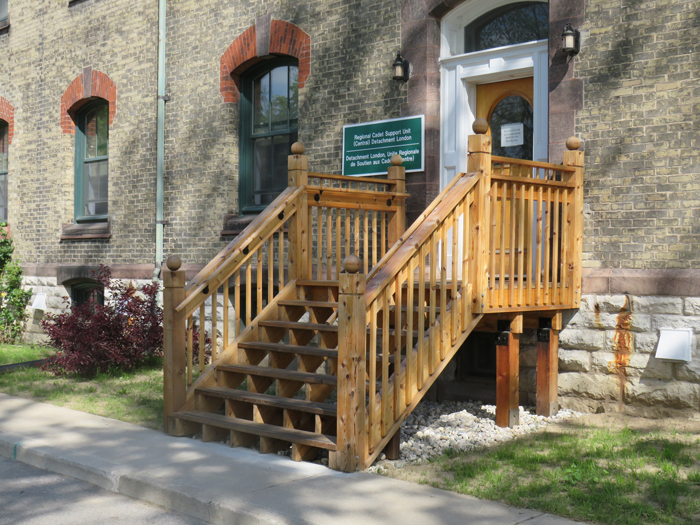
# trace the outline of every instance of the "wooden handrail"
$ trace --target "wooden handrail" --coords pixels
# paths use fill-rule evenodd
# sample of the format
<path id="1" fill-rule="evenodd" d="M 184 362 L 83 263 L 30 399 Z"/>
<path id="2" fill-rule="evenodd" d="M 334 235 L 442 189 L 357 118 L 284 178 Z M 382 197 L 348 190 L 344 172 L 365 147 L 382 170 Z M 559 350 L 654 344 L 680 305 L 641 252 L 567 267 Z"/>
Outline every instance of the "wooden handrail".
<path id="1" fill-rule="evenodd" d="M 404 242 L 427 218 L 461 178 L 476 175 L 472 174 L 460 173 L 450 181 L 440 193 L 429 205 L 425 210 L 413 223 L 372 269 L 367 276 L 367 280 L 370 281 L 385 264 L 389 261 Z"/>
<path id="2" fill-rule="evenodd" d="M 384 288 L 394 280 L 396 274 L 425 242 L 428 238 L 453 210 L 454 206 L 476 185 L 479 179 L 478 174 L 464 174 L 454 178 L 454 184 L 445 189 L 418 220 L 413 224 L 385 256 L 382 260 L 384 264 L 378 263 L 376 271 L 371 272 L 367 283 L 366 296 L 366 301 L 369 306 L 378 296 Z"/>
<path id="3" fill-rule="evenodd" d="M 398 181 L 389 179 L 382 179 L 363 177 L 338 175 L 312 172 L 308 172 L 308 178 L 317 178 L 350 182 L 357 183 L 382 184 L 387 185 L 396 185 Z"/>
<path id="4" fill-rule="evenodd" d="M 570 167 L 562 165 L 519 159 L 497 156 L 492 155 L 491 158 L 492 163 L 502 163 L 513 165 L 521 165 L 531 167 L 546 169 L 570 173 L 574 173 L 577 169 L 574 167 Z"/>
<path id="5" fill-rule="evenodd" d="M 296 212 L 296 199 L 304 193 L 304 187 L 288 187 L 253 221 L 216 257 L 204 268 L 198 273 L 188 288 L 186 299 L 176 307 L 176 311 L 181 312 L 184 308 L 188 313 L 192 311 L 207 298 L 208 294 L 201 294 L 208 286 L 210 292 L 218 288 L 229 275 L 255 252 L 258 246 L 267 240 L 268 234 L 273 232 Z"/>

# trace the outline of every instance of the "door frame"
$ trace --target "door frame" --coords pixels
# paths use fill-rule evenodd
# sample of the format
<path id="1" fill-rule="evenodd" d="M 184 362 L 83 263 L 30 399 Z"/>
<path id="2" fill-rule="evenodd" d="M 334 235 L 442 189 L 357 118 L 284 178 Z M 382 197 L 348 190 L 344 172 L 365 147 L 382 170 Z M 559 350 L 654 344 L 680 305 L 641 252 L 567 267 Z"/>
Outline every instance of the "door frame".
<path id="1" fill-rule="evenodd" d="M 458 172 L 466 171 L 468 150 L 467 141 L 468 135 L 473 133 L 472 128 L 476 113 L 476 85 L 533 76 L 533 125 L 534 129 L 533 146 L 533 159 L 546 162 L 548 158 L 548 69 L 549 61 L 547 40 L 531 42 L 441 58 L 441 128 L 440 185 L 442 189 Z"/>

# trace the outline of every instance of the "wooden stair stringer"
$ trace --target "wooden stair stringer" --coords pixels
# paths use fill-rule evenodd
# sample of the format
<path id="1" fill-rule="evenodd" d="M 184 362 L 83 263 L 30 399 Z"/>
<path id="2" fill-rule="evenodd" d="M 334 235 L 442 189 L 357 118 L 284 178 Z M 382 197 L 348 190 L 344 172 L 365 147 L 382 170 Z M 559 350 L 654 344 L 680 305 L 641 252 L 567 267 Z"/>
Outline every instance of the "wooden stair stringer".
<path id="1" fill-rule="evenodd" d="M 425 381 L 422 387 L 412 399 L 410 404 L 406 406 L 399 418 L 390 426 L 385 435 L 374 449 L 369 455 L 365 464 L 361 469 L 369 468 L 376 459 L 408 416 L 415 408 L 446 367 L 470 334 L 476 327 L 484 316 L 484 314 L 471 314 L 471 319 L 468 323 L 464 331 L 456 338 L 455 343 L 450 349 L 446 351 L 445 357 L 436 367 L 434 371 Z M 395 374 L 389 380 L 389 386 L 387 396 L 388 399 L 393 399 L 394 391 Z M 376 404 L 378 410 L 375 416 L 375 420 L 381 420 L 381 398 Z M 436 329 L 441 330 L 440 323 L 436 322 L 430 330 Z M 424 339 L 424 345 L 429 343 L 429 330 Z M 402 368 L 402 377 L 406 370 L 404 357 Z M 376 394 L 379 398 L 382 393 L 378 391 Z M 413 352 L 417 355 L 417 351 L 414 347 Z"/>
<path id="2" fill-rule="evenodd" d="M 251 322 L 228 347 L 223 350 L 219 356 L 188 389 L 185 404 L 177 410 L 173 417 L 177 417 L 177 412 L 189 412 L 196 409 L 195 404 L 196 397 L 195 392 L 197 388 L 204 388 L 217 386 L 216 374 L 218 366 L 238 363 L 238 342 L 257 342 L 258 325 L 259 321 L 275 320 L 279 319 L 279 301 L 296 298 L 297 288 L 296 281 L 291 280 L 266 307 Z"/>

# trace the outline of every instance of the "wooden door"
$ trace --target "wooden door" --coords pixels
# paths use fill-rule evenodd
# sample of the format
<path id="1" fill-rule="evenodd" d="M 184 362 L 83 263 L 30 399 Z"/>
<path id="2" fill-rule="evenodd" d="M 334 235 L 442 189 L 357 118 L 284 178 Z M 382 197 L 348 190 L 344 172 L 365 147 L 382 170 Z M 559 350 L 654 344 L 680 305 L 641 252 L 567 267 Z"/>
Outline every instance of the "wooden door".
<path id="1" fill-rule="evenodd" d="M 492 136 L 492 154 L 496 156 L 532 160 L 533 148 L 533 78 L 529 77 L 477 86 L 477 118 L 485 118 L 489 123 L 488 134 Z M 510 196 L 506 197 L 505 217 L 500 217 L 503 213 L 502 196 L 499 191 L 492 205 L 492 213 L 496 213 L 495 237 L 491 246 L 501 246 L 500 237 L 505 230 L 506 237 L 505 247 L 510 245 L 508 236 L 513 232 L 519 233 L 521 226 L 527 239 L 533 225 L 530 217 L 524 216 L 525 225 L 521 225 L 519 220 L 512 221 Z M 507 248 L 503 255 L 497 248 L 495 268 L 491 268 L 490 272 L 499 272 L 501 257 L 505 258 L 505 266 L 507 274 L 510 267 L 511 254 Z M 522 281 L 530 272 L 526 270 L 526 275 L 522 276 L 519 283 L 514 283 L 508 274 L 502 276 L 496 273 L 499 287 L 521 286 Z M 514 267 L 518 269 L 519 257 L 527 257 L 527 243 L 522 252 L 514 254 Z M 501 168 L 499 172 L 510 174 L 508 169 Z M 505 127 L 509 133 L 503 133 Z M 500 227 L 504 221 L 505 228 Z M 520 216 L 516 209 L 516 217 Z M 499 169 L 497 164 L 493 169 Z"/>

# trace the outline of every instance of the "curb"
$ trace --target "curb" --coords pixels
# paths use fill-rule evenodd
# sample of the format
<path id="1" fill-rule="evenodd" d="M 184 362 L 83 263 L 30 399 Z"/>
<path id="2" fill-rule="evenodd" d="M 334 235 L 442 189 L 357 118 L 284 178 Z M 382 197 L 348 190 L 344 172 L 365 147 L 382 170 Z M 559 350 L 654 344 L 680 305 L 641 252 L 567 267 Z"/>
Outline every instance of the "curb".
<path id="1" fill-rule="evenodd" d="M 34 445 L 30 442 L 23 442 L 19 437 L 9 434 L 0 434 L 0 457 L 24 463 L 40 469 L 82 480 L 106 490 L 163 507 L 211 524 L 260 525 L 303 525 L 309 522 L 275 514 L 231 497 L 215 498 L 221 494 L 205 494 L 203 489 L 170 480 L 165 482 L 131 470 L 120 468 L 115 464 L 90 457 L 90 463 L 98 462 L 98 467 L 87 465 L 84 456 L 67 452 L 46 445 Z"/>

